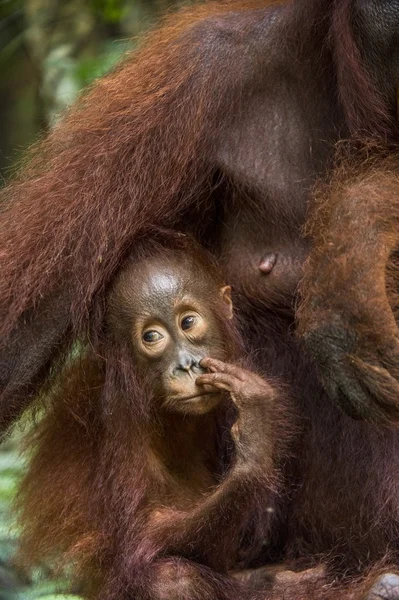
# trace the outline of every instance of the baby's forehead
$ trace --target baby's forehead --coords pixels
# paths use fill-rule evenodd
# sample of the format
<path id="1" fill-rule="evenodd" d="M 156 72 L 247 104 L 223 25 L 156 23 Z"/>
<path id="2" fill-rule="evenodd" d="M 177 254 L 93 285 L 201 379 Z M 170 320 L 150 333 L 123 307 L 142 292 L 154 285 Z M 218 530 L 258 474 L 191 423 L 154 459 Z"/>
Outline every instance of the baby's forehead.
<path id="1" fill-rule="evenodd" d="M 170 301 L 182 295 L 187 287 L 192 287 L 190 277 L 186 272 L 169 269 L 165 269 L 161 271 L 156 269 L 147 268 L 143 273 L 141 285 L 138 290 L 139 295 L 148 301 L 155 301 L 158 299 L 165 299 Z"/>
<path id="2" fill-rule="evenodd" d="M 199 265 L 195 266 L 192 261 L 170 255 L 153 257 L 139 263 L 130 272 L 130 277 L 133 293 L 137 300 L 147 303 L 156 304 L 163 302 L 170 303 L 186 295 L 195 296 L 202 295 L 201 292 L 212 283 L 211 279 Z"/>
<path id="3" fill-rule="evenodd" d="M 157 256 L 149 258 L 137 265 L 135 276 L 138 278 L 138 284 L 143 287 L 158 287 L 166 292 L 176 289 L 185 284 L 190 285 L 191 282 L 195 282 L 194 270 L 192 262 L 183 257 L 166 254 L 165 256 Z"/>

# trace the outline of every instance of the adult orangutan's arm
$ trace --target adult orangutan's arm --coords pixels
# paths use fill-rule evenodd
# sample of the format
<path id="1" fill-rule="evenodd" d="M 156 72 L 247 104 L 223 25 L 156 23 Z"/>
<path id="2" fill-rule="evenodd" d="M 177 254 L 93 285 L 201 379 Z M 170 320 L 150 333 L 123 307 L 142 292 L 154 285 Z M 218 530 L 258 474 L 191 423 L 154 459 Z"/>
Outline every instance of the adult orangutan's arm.
<path id="1" fill-rule="evenodd" d="M 398 307 L 398 260 L 395 254 L 399 243 L 399 163 L 394 157 L 373 167 L 367 166 L 351 173 L 344 168 L 338 172 L 332 185 L 320 192 L 313 216 L 307 228 L 315 246 L 305 266 L 305 275 L 301 284 L 302 300 L 298 314 L 300 333 L 319 367 L 329 395 L 340 403 L 344 410 L 356 418 L 365 418 L 380 422 L 399 422 L 399 337 L 395 313 Z"/>
<path id="2" fill-rule="evenodd" d="M 254 78 L 257 47 L 266 43 L 247 32 L 251 25 L 267 18 L 267 9 L 260 12 L 238 2 L 198 7 L 173 16 L 143 44 L 141 51 L 130 57 L 114 72 L 97 83 L 87 92 L 59 125 L 31 152 L 30 160 L 17 178 L 2 191 L 3 207 L 0 240 L 1 275 L 0 279 L 1 349 L 1 375 L 0 422 L 4 428 L 21 413 L 46 378 L 60 343 L 66 344 L 76 337 L 85 339 L 93 309 L 136 235 L 148 225 L 157 224 L 167 227 L 179 227 L 183 211 L 194 208 L 205 189 L 207 194 L 215 168 L 212 157 L 226 123 L 237 113 L 242 100 L 242 89 Z M 222 24 L 226 12 L 239 31 Z M 196 212 L 191 226 L 195 229 L 199 219 Z M 48 305 L 50 296 L 56 300 Z"/>

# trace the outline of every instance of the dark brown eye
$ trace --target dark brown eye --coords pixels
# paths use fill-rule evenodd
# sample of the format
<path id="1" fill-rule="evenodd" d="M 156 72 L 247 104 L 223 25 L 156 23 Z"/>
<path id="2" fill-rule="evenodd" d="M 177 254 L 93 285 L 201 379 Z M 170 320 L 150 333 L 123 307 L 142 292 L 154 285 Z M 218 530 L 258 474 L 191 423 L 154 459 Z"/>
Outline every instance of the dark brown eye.
<path id="1" fill-rule="evenodd" d="M 197 319 L 195 316 L 190 315 L 185 317 L 184 317 L 181 322 L 181 329 L 184 331 L 191 329 L 196 323 Z"/>
<path id="2" fill-rule="evenodd" d="M 148 344 L 151 344 L 159 342 L 164 337 L 160 333 L 155 330 L 149 330 L 144 333 L 142 337 L 143 341 Z"/>

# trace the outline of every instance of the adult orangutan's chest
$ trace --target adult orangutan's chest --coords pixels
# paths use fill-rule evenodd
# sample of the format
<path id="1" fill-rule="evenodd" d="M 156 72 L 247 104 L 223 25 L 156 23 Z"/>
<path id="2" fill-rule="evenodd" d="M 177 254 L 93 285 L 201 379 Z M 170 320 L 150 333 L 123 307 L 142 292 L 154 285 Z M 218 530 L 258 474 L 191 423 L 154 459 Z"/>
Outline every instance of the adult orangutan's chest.
<path id="1" fill-rule="evenodd" d="M 308 246 L 300 232 L 305 222 L 310 191 L 317 177 L 324 177 L 331 163 L 338 131 L 342 123 L 342 117 L 329 85 L 312 63 L 307 62 L 285 71 L 271 70 L 263 80 L 259 80 L 259 89 L 254 93 L 243 94 L 243 108 L 221 137 L 215 158 L 218 168 L 229 183 L 229 188 L 223 199 L 221 216 L 218 220 L 218 232 L 220 236 L 221 259 L 229 282 L 246 294 L 279 305 L 294 293 L 302 271 L 303 262 L 308 252 Z"/>
<path id="2" fill-rule="evenodd" d="M 220 233 L 219 258 L 228 284 L 232 285 L 235 291 L 248 297 L 259 300 L 268 305 L 290 304 L 302 274 L 303 264 L 309 250 L 309 245 L 302 235 L 301 228 L 305 220 L 305 202 L 291 210 L 284 206 L 276 207 L 261 198 L 240 196 L 231 205 L 230 210 L 225 207 Z"/>

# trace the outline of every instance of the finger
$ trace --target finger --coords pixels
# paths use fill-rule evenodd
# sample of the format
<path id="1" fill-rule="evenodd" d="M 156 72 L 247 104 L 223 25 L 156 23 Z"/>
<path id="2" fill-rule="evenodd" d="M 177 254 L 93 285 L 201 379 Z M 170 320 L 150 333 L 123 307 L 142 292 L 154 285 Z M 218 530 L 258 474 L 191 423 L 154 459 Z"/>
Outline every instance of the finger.
<path id="1" fill-rule="evenodd" d="M 220 389 L 228 391 L 233 391 L 234 388 L 237 387 L 237 380 L 232 376 L 226 373 L 208 373 L 197 377 L 196 382 L 197 385 L 211 385 Z"/>
<path id="2" fill-rule="evenodd" d="M 356 372 L 348 372 L 348 368 L 342 367 L 337 369 L 335 379 L 336 392 L 334 397 L 344 412 L 356 420 L 369 420 L 369 414 L 375 415 L 376 411 L 380 412 L 377 406 L 374 404 L 372 396 L 367 390 L 357 376 Z M 377 421 L 381 420 L 382 414 L 378 420 Z"/>
<path id="3" fill-rule="evenodd" d="M 385 420 L 388 423 L 393 420 L 399 422 L 399 405 L 398 401 L 399 395 L 399 384 L 397 380 L 389 371 L 384 368 L 369 364 L 355 357 L 352 360 L 352 364 L 355 369 L 358 381 L 360 381 L 362 386 L 370 399 L 371 408 L 375 410 L 377 409 L 384 415 L 376 422 Z"/>
<path id="4" fill-rule="evenodd" d="M 236 366 L 213 358 L 208 357 L 201 360 L 200 365 L 201 366 L 208 369 L 213 372 L 223 373 L 228 374 L 244 382 L 245 371 Z"/>
<path id="5" fill-rule="evenodd" d="M 211 374 L 209 373 L 201 375 L 199 375 L 195 380 L 195 384 L 198 386 L 213 386 L 213 383 L 212 383 L 210 378 Z"/>

